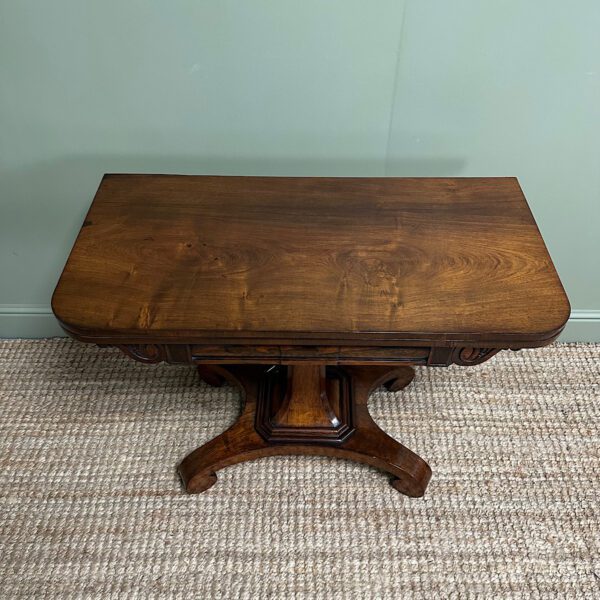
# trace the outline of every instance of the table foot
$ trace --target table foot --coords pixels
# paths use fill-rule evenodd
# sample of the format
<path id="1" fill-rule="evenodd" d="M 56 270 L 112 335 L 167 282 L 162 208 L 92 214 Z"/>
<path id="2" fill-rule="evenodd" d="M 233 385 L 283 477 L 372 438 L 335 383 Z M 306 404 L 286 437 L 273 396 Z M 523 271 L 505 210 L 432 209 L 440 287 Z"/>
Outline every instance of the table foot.
<path id="1" fill-rule="evenodd" d="M 384 384 L 387 390 L 392 392 L 396 392 L 401 390 L 408 386 L 413 381 L 415 374 L 414 368 L 407 366 L 403 366 L 394 369 L 395 377 Z"/>
<path id="2" fill-rule="evenodd" d="M 431 476 L 431 470 L 425 461 L 381 430 L 369 415 L 367 405 L 369 394 L 376 388 L 382 385 L 406 387 L 415 373 L 405 367 L 391 369 L 387 367 L 328 367 L 312 364 L 304 364 L 284 367 L 236 366 L 219 369 L 219 373 L 242 389 L 244 408 L 239 420 L 222 434 L 190 453 L 180 464 L 179 469 L 186 491 L 193 493 L 204 492 L 216 482 L 216 471 L 231 465 L 268 456 L 297 454 L 331 456 L 368 464 L 393 475 L 392 486 L 407 496 L 418 497 L 423 495 Z"/>

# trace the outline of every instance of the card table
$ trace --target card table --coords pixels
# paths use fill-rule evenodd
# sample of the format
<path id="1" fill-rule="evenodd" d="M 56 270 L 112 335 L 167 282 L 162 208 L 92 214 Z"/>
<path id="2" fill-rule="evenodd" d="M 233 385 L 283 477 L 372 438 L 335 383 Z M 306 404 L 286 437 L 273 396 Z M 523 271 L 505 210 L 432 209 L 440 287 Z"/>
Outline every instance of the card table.
<path id="1" fill-rule="evenodd" d="M 570 315 L 569 302 L 516 178 L 350 178 L 194 176 L 114 174 L 103 178 L 51 299 L 53 310 L 65 331 L 79 341 L 118 347 L 128 356 L 144 363 L 195 364 L 202 379 L 213 387 L 228 382 L 240 388 L 245 406 L 235 425 L 186 456 L 178 468 L 187 492 L 204 492 L 216 482 L 216 471 L 243 461 L 284 454 L 326 455 L 365 463 L 390 474 L 393 487 L 407 496 L 422 497 L 431 475 L 428 463 L 379 428 L 368 413 L 368 395 L 380 385 L 397 392 L 412 382 L 415 366 L 479 365 L 500 351 L 544 346 L 555 340 Z"/>

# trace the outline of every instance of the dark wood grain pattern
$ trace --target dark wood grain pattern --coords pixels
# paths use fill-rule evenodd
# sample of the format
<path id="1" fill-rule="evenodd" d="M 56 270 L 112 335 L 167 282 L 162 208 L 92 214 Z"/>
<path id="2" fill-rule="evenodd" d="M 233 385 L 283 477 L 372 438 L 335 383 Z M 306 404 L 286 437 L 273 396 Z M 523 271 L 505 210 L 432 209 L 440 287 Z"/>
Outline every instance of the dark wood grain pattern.
<path id="1" fill-rule="evenodd" d="M 242 461 L 279 454 L 319 454 L 361 461 L 393 474 L 395 489 L 413 497 L 423 495 L 432 472 L 423 460 L 380 430 L 367 413 L 368 393 L 380 384 L 395 392 L 412 382 L 415 366 L 479 365 L 504 349 L 544 346 L 557 337 L 571 312 L 568 300 L 516 179 L 293 178 L 105 175 L 55 290 L 51 305 L 64 330 L 79 340 L 120 347 L 131 358 L 146 363 L 195 364 L 201 379 L 217 387 L 227 380 L 240 387 L 246 400 L 242 416 L 230 429 L 185 458 L 179 469 L 188 492 L 201 492 L 215 483 L 217 470 Z"/>
<path id="2" fill-rule="evenodd" d="M 104 177 L 53 297 L 53 310 L 68 332 L 87 341 L 206 341 L 276 339 L 293 346 L 298 339 L 334 339 L 347 345 L 362 340 L 390 339 L 481 346 L 484 339 L 489 347 L 544 344 L 559 333 L 569 316 L 569 304 L 517 181 L 511 178 L 460 179 L 208 177 L 115 175 Z"/>
<path id="3" fill-rule="evenodd" d="M 322 365 L 308 364 L 269 368 L 260 379 L 258 386 L 258 406 L 255 427 L 267 442 L 285 442 L 320 443 L 341 442 L 353 433 L 352 404 L 352 393 L 350 379 L 342 370 Z"/>
<path id="4" fill-rule="evenodd" d="M 351 380 L 351 411 L 353 422 L 352 435 L 337 440 L 314 439 L 310 442 L 301 443 L 285 439 L 278 443 L 266 438 L 254 427 L 261 403 L 267 400 L 265 396 L 261 396 L 259 386 L 265 375 L 265 367 L 241 366 L 226 369 L 229 381 L 243 389 L 244 409 L 239 419 L 231 428 L 191 453 L 180 464 L 179 471 L 187 491 L 193 493 L 203 492 L 216 483 L 216 471 L 241 462 L 270 456 L 290 454 L 320 455 L 352 460 L 370 465 L 391 474 L 393 487 L 405 495 L 416 497 L 423 496 L 431 475 L 431 469 L 424 460 L 381 430 L 370 417 L 367 406 L 368 397 L 375 388 L 402 375 L 385 367 L 348 367 L 343 374 Z M 313 367 L 319 379 L 320 367 Z M 312 398 L 309 391 L 307 398 Z M 336 376 L 334 371 L 330 376 Z"/>

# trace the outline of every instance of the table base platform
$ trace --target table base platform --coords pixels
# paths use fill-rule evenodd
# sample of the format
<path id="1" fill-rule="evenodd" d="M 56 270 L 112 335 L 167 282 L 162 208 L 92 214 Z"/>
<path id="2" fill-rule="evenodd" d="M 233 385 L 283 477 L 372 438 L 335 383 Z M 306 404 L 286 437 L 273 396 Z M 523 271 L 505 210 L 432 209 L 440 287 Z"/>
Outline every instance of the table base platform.
<path id="1" fill-rule="evenodd" d="M 354 366 L 342 367 L 308 363 L 267 367 L 263 365 L 198 365 L 199 376 L 208 384 L 218 386 L 227 381 L 239 387 L 242 391 L 244 407 L 239 418 L 229 429 L 189 454 L 180 464 L 179 471 L 186 490 L 191 493 L 201 493 L 216 483 L 218 470 L 242 462 L 275 455 L 320 455 L 352 460 L 373 466 L 392 475 L 391 485 L 400 492 L 411 497 L 423 496 L 431 475 L 431 469 L 424 460 L 380 429 L 370 416 L 367 406 L 370 393 L 383 384 L 391 391 L 401 390 L 413 380 L 414 370 L 409 366 Z"/>

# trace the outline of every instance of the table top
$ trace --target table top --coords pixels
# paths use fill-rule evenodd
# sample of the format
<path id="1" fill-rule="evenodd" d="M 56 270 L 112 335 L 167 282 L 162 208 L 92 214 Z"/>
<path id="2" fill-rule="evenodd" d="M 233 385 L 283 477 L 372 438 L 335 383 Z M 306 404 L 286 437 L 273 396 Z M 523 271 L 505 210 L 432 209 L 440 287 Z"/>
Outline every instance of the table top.
<path id="1" fill-rule="evenodd" d="M 292 343 L 298 340 L 337 340 L 349 345 L 399 339 L 418 344 L 487 344 L 498 347 L 543 345 L 560 333 L 570 314 L 570 305 L 516 178 L 302 178 L 145 175 L 105 175 L 66 264 L 52 300 L 53 311 L 65 329 L 78 338 L 97 342 L 205 343 L 232 340 L 247 344 L 270 340 Z"/>

